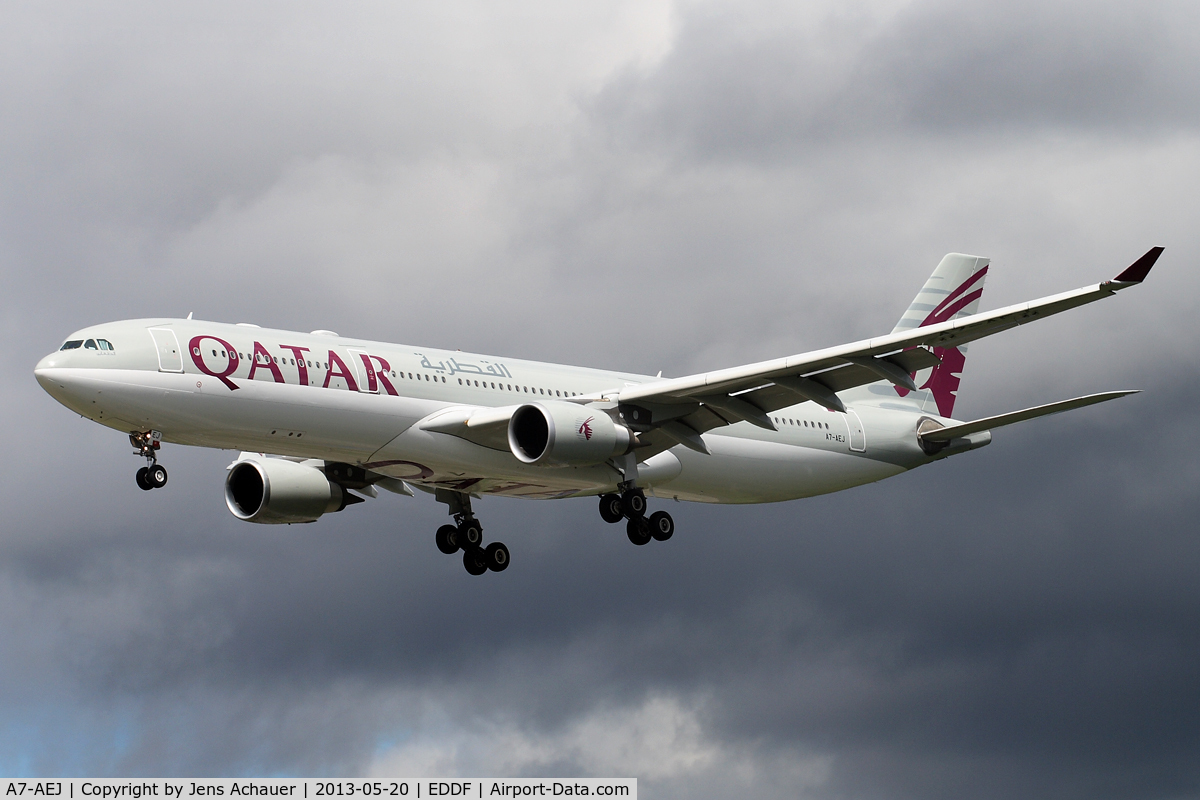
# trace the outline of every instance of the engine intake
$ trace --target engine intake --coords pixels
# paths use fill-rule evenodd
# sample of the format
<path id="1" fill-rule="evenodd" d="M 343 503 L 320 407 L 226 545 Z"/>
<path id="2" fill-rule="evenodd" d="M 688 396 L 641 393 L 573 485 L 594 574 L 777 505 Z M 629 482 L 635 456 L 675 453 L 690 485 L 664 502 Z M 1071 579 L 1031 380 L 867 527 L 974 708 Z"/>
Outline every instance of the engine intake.
<path id="1" fill-rule="evenodd" d="M 252 458 L 237 462 L 230 470 L 225 483 L 225 499 L 230 512 L 243 521 L 270 524 L 313 522 L 325 513 L 341 510 L 348 503 L 346 493 L 338 484 L 331 482 L 319 468 L 282 459 L 270 458 Z"/>
<path id="2" fill-rule="evenodd" d="M 571 403 L 546 402 L 522 405 L 512 415 L 509 422 L 508 439 L 511 451 L 521 462 L 541 466 L 581 466 L 601 463 L 612 456 L 628 452 L 633 443 L 633 436 L 629 429 L 615 423 L 604 411 Z"/>

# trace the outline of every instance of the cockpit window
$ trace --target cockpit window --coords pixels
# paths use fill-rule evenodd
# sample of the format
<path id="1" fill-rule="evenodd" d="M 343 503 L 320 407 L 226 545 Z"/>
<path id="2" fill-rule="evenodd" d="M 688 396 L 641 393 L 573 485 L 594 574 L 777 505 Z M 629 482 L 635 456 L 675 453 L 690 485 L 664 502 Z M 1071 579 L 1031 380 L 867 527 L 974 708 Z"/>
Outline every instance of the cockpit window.
<path id="1" fill-rule="evenodd" d="M 97 342 L 101 351 L 114 351 L 115 349 L 109 341 L 105 339 L 98 339 Z"/>
<path id="2" fill-rule="evenodd" d="M 95 350 L 99 349 L 94 339 L 87 339 L 84 345 L 84 349 L 91 349 Z"/>
<path id="3" fill-rule="evenodd" d="M 69 340 L 64 343 L 59 350 L 69 350 L 76 349 L 80 348 L 83 344 L 83 340 Z"/>

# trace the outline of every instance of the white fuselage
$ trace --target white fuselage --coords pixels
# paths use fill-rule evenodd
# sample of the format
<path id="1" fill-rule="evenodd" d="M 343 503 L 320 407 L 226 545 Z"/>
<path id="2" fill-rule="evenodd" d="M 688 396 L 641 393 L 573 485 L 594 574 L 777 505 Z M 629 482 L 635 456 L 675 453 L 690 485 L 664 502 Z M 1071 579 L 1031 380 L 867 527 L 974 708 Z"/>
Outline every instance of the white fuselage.
<path id="1" fill-rule="evenodd" d="M 454 407 L 500 407 L 609 393 L 658 380 L 647 376 L 352 339 L 324 333 L 309 334 L 203 321 L 162 319 L 122 321 L 80 330 L 70 340 L 107 340 L 113 349 L 78 348 L 54 352 L 37 364 L 36 378 L 53 397 L 81 415 L 124 432 L 157 430 L 166 442 L 348 463 L 428 488 L 442 487 L 472 494 L 543 498 L 594 495 L 614 490 L 622 475 L 608 463 L 577 467 L 550 467 L 525 464 L 511 453 L 417 426 L 429 416 Z M 779 430 L 769 431 L 743 422 L 704 433 L 708 455 L 679 446 L 648 458 L 639 468 L 639 484 L 656 497 L 719 503 L 773 502 L 826 493 L 882 479 L 933 460 L 920 448 L 915 431 L 923 419 L 946 420 L 898 397 L 890 388 L 860 392 L 844 414 L 807 402 L 770 413 Z"/>

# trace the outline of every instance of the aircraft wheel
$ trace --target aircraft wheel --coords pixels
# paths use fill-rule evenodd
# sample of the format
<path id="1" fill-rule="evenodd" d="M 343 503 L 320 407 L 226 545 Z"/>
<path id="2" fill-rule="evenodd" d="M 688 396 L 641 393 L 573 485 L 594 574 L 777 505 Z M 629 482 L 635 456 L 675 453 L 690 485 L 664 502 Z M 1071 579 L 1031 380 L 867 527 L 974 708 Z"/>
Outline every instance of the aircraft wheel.
<path id="1" fill-rule="evenodd" d="M 625 492 L 621 499 L 625 516 L 631 519 L 644 517 L 647 505 L 646 499 L 644 493 L 639 489 L 632 489 Z"/>
<path id="2" fill-rule="evenodd" d="M 465 550 L 478 548 L 482 542 L 482 527 L 476 519 L 472 518 L 463 521 L 457 529 L 457 543 Z"/>
<path id="3" fill-rule="evenodd" d="M 666 511 L 659 511 L 652 514 L 649 519 L 649 525 L 651 536 L 658 541 L 665 541 L 671 538 L 674 532 L 675 527 L 672 517 Z"/>
<path id="4" fill-rule="evenodd" d="M 620 495 L 610 493 L 600 497 L 599 506 L 600 514 L 604 521 L 611 524 L 620 522 L 624 517 L 624 507 Z"/>
<path id="5" fill-rule="evenodd" d="M 499 573 L 508 567 L 510 559 L 510 555 L 507 547 L 503 543 L 495 542 L 487 546 L 485 553 L 485 558 L 488 569 Z"/>
<path id="6" fill-rule="evenodd" d="M 149 468 L 146 479 L 152 488 L 161 488 L 166 485 L 168 478 L 167 472 L 163 466 L 156 464 Z"/>
<path id="7" fill-rule="evenodd" d="M 456 537 L 458 529 L 451 525 L 442 525 L 437 531 L 435 537 L 436 545 L 440 552 L 449 555 L 457 552 L 459 548 Z"/>
<path id="8" fill-rule="evenodd" d="M 627 535 L 630 541 L 634 544 L 640 546 L 647 544 L 652 539 L 649 523 L 646 519 L 641 517 L 629 520 L 627 524 Z"/>
<path id="9" fill-rule="evenodd" d="M 466 570 L 469 574 L 477 576 L 482 574 L 487 571 L 488 566 L 485 552 L 481 548 L 469 548 L 464 551 L 463 563 Z"/>
<path id="10" fill-rule="evenodd" d="M 138 487 L 146 491 L 148 491 L 154 488 L 149 481 L 148 475 L 149 469 L 146 467 L 140 467 L 135 474 L 135 481 Z"/>

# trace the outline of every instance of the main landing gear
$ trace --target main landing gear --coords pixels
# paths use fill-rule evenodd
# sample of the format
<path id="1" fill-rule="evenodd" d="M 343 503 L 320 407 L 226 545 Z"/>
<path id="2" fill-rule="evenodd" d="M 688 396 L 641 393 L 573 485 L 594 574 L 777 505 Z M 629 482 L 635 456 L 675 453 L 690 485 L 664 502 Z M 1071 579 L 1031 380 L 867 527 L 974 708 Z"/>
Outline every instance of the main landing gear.
<path id="1" fill-rule="evenodd" d="M 503 543 L 497 542 L 483 546 L 482 526 L 472 513 L 469 494 L 438 489 L 435 499 L 448 505 L 456 524 L 440 526 L 435 535 L 436 546 L 444 554 L 451 555 L 462 550 L 465 570 L 472 575 L 481 575 L 488 570 L 499 572 L 507 568 L 510 560 L 509 550 Z"/>
<path id="2" fill-rule="evenodd" d="M 135 480 L 139 488 L 147 491 L 165 486 L 168 478 L 166 469 L 157 463 L 156 455 L 161 445 L 161 435 L 158 431 L 140 432 L 130 432 L 129 439 L 135 450 L 135 455 L 140 455 L 146 459 L 147 465 L 138 469 L 135 475 Z"/>
<path id="3" fill-rule="evenodd" d="M 639 546 L 647 544 L 652 539 L 663 541 L 670 539 L 674 532 L 675 526 L 672 518 L 666 511 L 657 511 L 646 518 L 647 503 L 644 493 L 634 485 L 622 484 L 618 488 L 622 490 L 620 494 L 612 493 L 601 496 L 599 507 L 602 518 L 608 523 L 615 524 L 623 519 L 627 520 L 626 526 L 627 536 L 632 543 Z"/>

